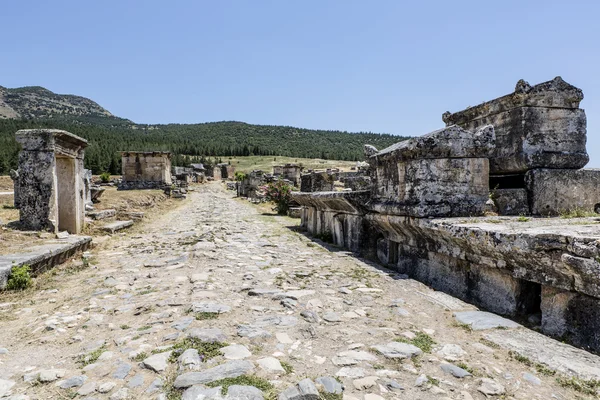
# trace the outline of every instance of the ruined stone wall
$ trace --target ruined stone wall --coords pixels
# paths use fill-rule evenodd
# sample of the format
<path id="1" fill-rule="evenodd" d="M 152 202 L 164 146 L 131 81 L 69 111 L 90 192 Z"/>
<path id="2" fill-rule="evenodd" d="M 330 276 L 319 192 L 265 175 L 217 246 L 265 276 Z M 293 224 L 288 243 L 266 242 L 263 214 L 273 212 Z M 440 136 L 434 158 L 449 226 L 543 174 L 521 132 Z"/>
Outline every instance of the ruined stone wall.
<path id="1" fill-rule="evenodd" d="M 161 188 L 172 184 L 171 173 L 171 154 L 164 152 L 122 152 L 122 181 L 118 188 L 122 190 L 135 189 L 146 189 Z"/>

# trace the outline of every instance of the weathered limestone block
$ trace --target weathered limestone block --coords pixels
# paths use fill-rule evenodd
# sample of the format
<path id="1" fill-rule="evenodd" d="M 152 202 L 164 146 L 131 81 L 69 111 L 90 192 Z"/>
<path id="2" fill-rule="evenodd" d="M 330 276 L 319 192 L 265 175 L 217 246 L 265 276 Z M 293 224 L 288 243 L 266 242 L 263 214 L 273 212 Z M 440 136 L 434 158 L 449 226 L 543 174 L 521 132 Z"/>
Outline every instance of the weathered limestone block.
<path id="1" fill-rule="evenodd" d="M 542 300 L 541 304 L 542 316 L 542 331 L 547 334 L 565 339 L 580 347 L 591 349 L 597 351 L 600 349 L 600 299 L 573 292 L 563 291 L 559 289 L 544 286 L 542 289 Z"/>
<path id="2" fill-rule="evenodd" d="M 535 169 L 527 172 L 525 177 L 527 188 L 530 194 L 531 213 L 535 215 L 558 215 L 564 212 L 577 210 L 592 211 L 600 204 L 600 169 L 583 169 L 579 170 L 557 169 Z"/>
<path id="3" fill-rule="evenodd" d="M 47 129 L 30 129 L 16 132 L 16 140 L 22 145 L 22 150 L 19 155 L 19 174 L 18 178 L 19 194 L 20 222 L 27 229 L 40 230 L 45 229 L 56 232 L 65 230 L 73 234 L 81 232 L 85 224 L 84 211 L 83 165 L 84 149 L 87 145 L 87 141 L 66 131 Z"/>
<path id="4" fill-rule="evenodd" d="M 321 172 L 313 172 L 306 174 L 301 175 L 300 192 L 325 192 L 332 191 L 334 187 L 335 177 L 336 176 L 332 174 L 325 171 Z"/>
<path id="5" fill-rule="evenodd" d="M 172 184 L 171 169 L 171 153 L 167 152 L 122 152 L 122 180 L 118 188 L 120 190 L 143 189 L 159 189 Z"/>
<path id="6" fill-rule="evenodd" d="M 519 81 L 514 93 L 478 105 L 453 114 L 444 113 L 443 120 L 448 125 L 458 125 L 468 130 L 475 130 L 482 126 L 490 124 L 494 126 L 496 133 L 496 147 L 490 159 L 490 174 L 501 174 L 522 173 L 533 168 L 553 168 L 578 169 L 586 165 L 589 159 L 586 150 L 586 118 L 584 110 L 578 108 L 584 94 L 581 90 L 556 77 L 554 80 L 531 86 L 525 81 Z"/>
<path id="7" fill-rule="evenodd" d="M 11 178 L 13 181 L 13 199 L 14 207 L 18 209 L 19 207 L 19 195 L 20 191 L 19 186 L 19 174 L 18 170 L 13 170 L 11 169 L 9 173 Z"/>
<path id="8" fill-rule="evenodd" d="M 451 126 L 417 138 L 398 143 L 373 155 L 369 159 L 373 173 L 373 200 L 368 207 L 372 210 L 381 213 L 396 215 L 408 215 L 417 217 L 482 215 L 489 196 L 489 170 L 487 158 L 494 148 L 494 127 L 487 126 L 474 133 L 465 130 L 457 126 Z"/>
<path id="9" fill-rule="evenodd" d="M 517 189 L 494 189 L 492 198 L 498 210 L 498 214 L 503 215 L 528 215 L 530 211 L 529 208 L 527 190 L 525 189 Z"/>

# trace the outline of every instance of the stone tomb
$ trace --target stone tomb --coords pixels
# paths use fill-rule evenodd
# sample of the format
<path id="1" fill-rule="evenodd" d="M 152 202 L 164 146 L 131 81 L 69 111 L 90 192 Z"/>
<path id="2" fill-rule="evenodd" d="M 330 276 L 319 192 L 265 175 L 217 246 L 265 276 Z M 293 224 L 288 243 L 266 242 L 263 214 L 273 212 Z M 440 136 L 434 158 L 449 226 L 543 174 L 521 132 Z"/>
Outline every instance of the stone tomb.
<path id="1" fill-rule="evenodd" d="M 131 151 L 129 152 L 122 152 L 122 181 L 118 188 L 119 190 L 140 189 L 161 189 L 172 184 L 171 171 L 171 152 L 141 152 Z"/>
<path id="2" fill-rule="evenodd" d="M 80 233 L 84 227 L 85 192 L 84 187 L 84 170 L 83 166 L 84 150 L 87 145 L 87 141 L 66 131 L 50 129 L 19 130 L 16 134 L 16 141 L 21 144 L 22 150 L 19 155 L 19 170 L 18 177 L 20 222 L 24 228 L 35 230 L 48 230 L 52 232 L 66 231 L 72 234 Z"/>
<path id="3" fill-rule="evenodd" d="M 442 117 L 447 125 L 458 125 L 468 130 L 475 130 L 486 124 L 492 124 L 496 132 L 496 147 L 490 156 L 490 186 L 496 207 L 500 215 L 514 215 L 525 214 L 549 216 L 580 210 L 590 211 L 600 204 L 600 170 L 582 169 L 588 162 L 588 155 L 586 151 L 586 112 L 579 107 L 584 92 L 557 77 L 555 79 L 532 86 L 523 80 L 519 80 L 513 93 L 452 114 L 446 112 Z"/>

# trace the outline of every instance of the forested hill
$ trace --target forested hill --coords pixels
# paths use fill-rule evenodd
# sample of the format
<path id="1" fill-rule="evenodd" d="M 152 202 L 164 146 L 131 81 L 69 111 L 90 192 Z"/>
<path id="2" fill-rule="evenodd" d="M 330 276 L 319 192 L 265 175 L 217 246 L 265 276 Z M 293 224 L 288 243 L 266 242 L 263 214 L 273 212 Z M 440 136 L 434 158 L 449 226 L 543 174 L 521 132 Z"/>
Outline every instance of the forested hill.
<path id="1" fill-rule="evenodd" d="M 114 116 L 91 100 L 79 96 L 57 95 L 41 87 L 7 89 L 0 87 L 0 174 L 7 174 L 11 168 L 16 169 L 19 147 L 15 140 L 15 132 L 20 129 L 41 128 L 63 129 L 89 140 L 85 155 L 85 165 L 96 174 L 106 171 L 119 175 L 121 166 L 120 151 L 172 151 L 174 165 L 184 165 L 196 161 L 217 156 L 273 155 L 307 158 L 320 158 L 356 161 L 363 160 L 363 144 L 370 144 L 380 149 L 407 138 L 388 134 L 352 133 L 337 131 L 313 130 L 284 126 L 258 125 L 230 121 L 194 124 L 143 125 Z"/>
<path id="2" fill-rule="evenodd" d="M 11 168 L 16 168 L 19 148 L 15 140 L 15 132 L 20 129 L 41 128 L 50 128 L 63 129 L 87 139 L 90 143 L 85 153 L 85 165 L 95 174 L 106 171 L 116 174 L 120 173 L 120 151 L 129 150 L 155 150 L 170 151 L 174 153 L 173 161 L 174 165 L 183 165 L 201 157 L 259 155 L 277 155 L 294 157 L 348 160 L 363 160 L 363 144 L 370 144 L 380 149 L 407 138 L 394 135 L 366 133 L 351 133 L 335 131 L 310 130 L 284 126 L 253 125 L 240 122 L 220 122 L 197 124 L 176 124 L 147 126 L 122 124 L 113 125 L 111 121 L 100 121 L 96 118 L 94 123 L 85 122 L 75 119 L 0 120 L 0 174 L 7 174 Z M 182 155 L 195 156 L 191 158 Z"/>

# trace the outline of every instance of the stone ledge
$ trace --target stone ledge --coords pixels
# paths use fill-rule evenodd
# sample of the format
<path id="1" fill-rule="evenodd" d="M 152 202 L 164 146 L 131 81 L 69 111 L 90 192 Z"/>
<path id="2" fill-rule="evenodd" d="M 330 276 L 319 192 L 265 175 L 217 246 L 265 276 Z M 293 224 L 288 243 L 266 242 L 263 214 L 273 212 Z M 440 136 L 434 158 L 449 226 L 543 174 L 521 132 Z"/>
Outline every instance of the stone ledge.
<path id="1" fill-rule="evenodd" d="M 33 274 L 37 274 L 64 262 L 78 251 L 86 250 L 90 245 L 93 237 L 72 235 L 62 239 L 49 241 L 45 244 L 32 247 L 27 252 L 0 256 L 0 289 L 5 287 L 13 267 L 25 265 L 29 265 Z"/>
<path id="2" fill-rule="evenodd" d="M 129 220 L 127 221 L 117 221 L 103 226 L 102 229 L 112 234 L 116 232 L 132 226 L 134 224 L 133 220 Z"/>

